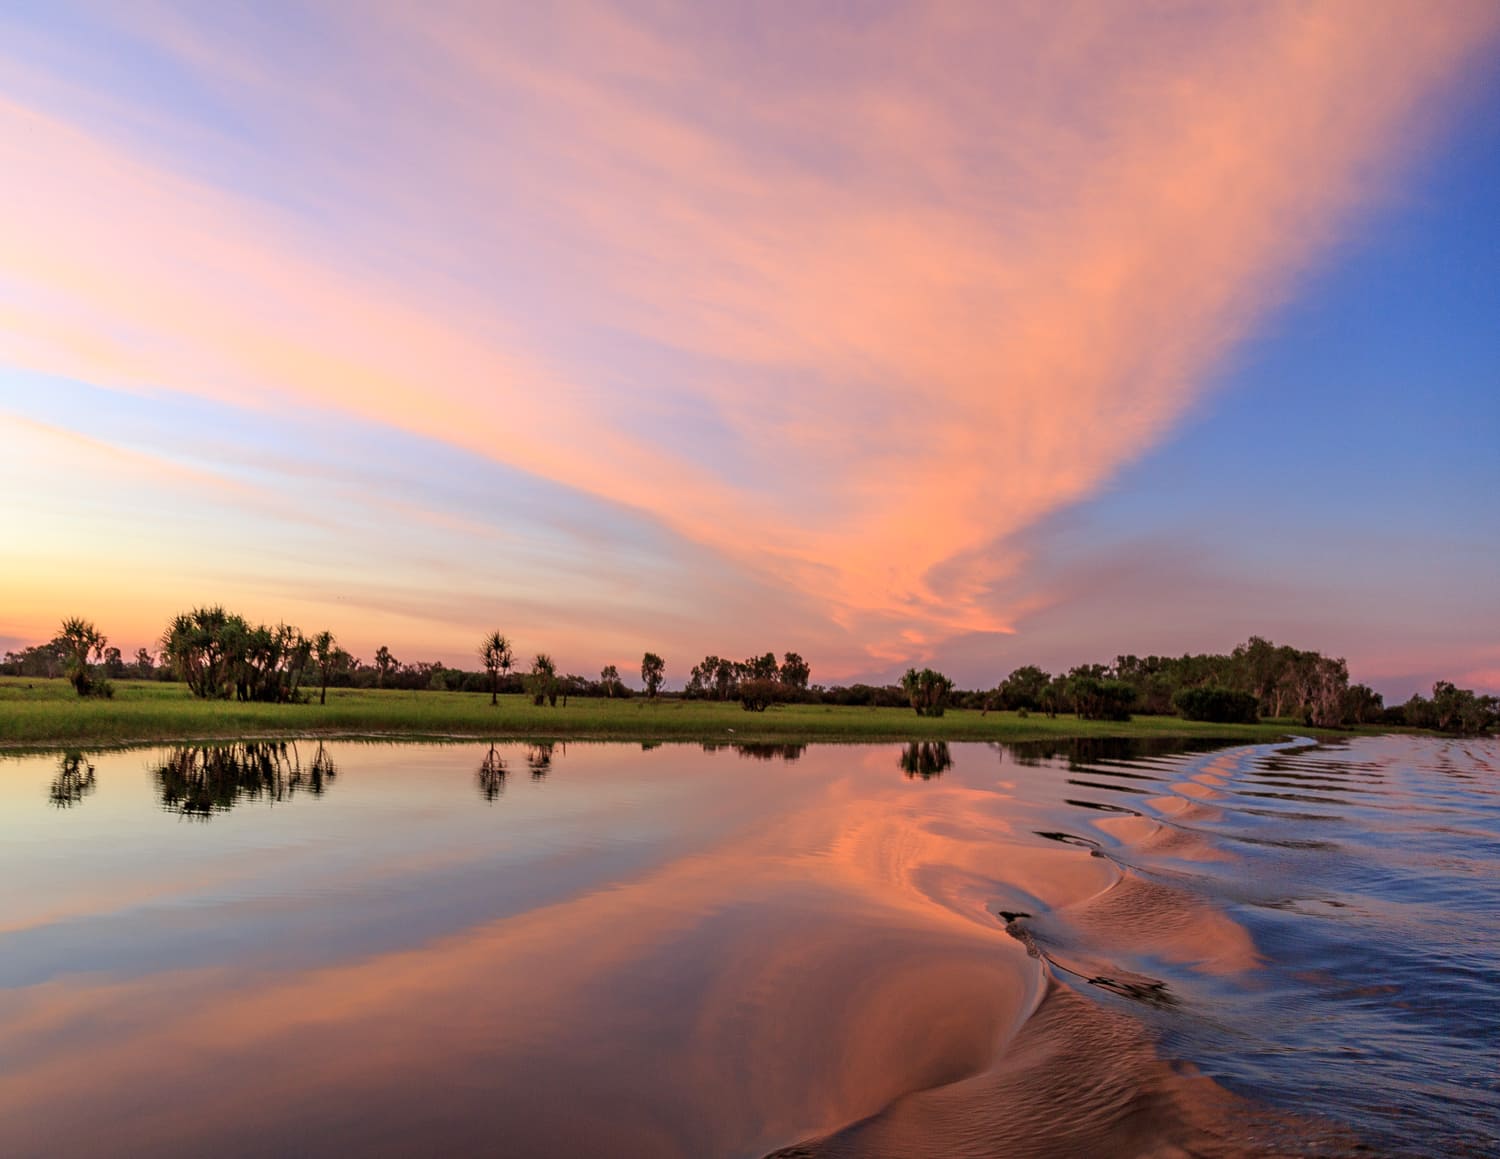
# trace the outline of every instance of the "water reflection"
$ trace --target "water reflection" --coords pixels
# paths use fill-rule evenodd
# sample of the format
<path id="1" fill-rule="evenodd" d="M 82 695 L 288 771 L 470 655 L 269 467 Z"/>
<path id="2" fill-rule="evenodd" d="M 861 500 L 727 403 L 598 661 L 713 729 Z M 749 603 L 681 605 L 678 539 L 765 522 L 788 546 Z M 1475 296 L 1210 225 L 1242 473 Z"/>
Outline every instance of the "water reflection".
<path id="1" fill-rule="evenodd" d="M 938 777 L 954 766 L 948 742 L 921 741 L 908 743 L 898 757 L 898 764 L 907 777 L 927 780 Z"/>
<path id="2" fill-rule="evenodd" d="M 325 788 L 333 765 L 325 750 L 261 744 L 161 750 L 148 783 L 135 753 L 30 757 L 16 797 L 30 814 L 0 832 L 1 901 L 0 1028 L 9 1067 L 0 1100 L 7 1154 L 457 1153 L 649 1156 L 756 1155 L 803 1138 L 795 1156 L 1077 1154 L 1348 1154 L 1299 1137 L 1283 1148 L 1229 1123 L 1240 1108 L 1214 1080 L 1287 1106 L 1305 1097 L 1365 1131 L 1372 1153 L 1491 1153 L 1500 1101 L 1486 1083 L 1493 1048 L 1500 841 L 1495 781 L 1457 774 L 1500 766 L 1500 750 L 1383 738 L 1343 751 L 1247 746 L 1190 758 L 1106 743 L 991 749 L 976 745 L 669 744 L 643 757 L 633 746 L 530 744 L 328 746 L 353 776 L 318 808 L 262 813 L 262 824 L 189 827 L 96 802 L 80 818 L 48 806 L 76 803 L 99 779 L 189 816 Z M 1338 801 L 1314 811 L 1259 794 L 1291 785 Z M 544 792 L 510 785 L 523 768 L 548 781 Z M 46 861 L 47 891 L 14 888 Z M 1168 1059 L 1193 1059 L 1209 1077 L 1185 1079 Z M 482 810 L 509 788 L 527 808 Z"/>
<path id="3" fill-rule="evenodd" d="M 1095 765 L 1133 762 L 1149 758 L 1179 755 L 1187 753 L 1212 751 L 1226 742 L 1202 741 L 1186 741 L 1170 738 L 1125 738 L 1093 737 L 1019 742 L 989 742 L 989 747 L 1021 766 L 1038 767 L 1064 762 L 1070 771 L 1079 771 Z"/>
<path id="4" fill-rule="evenodd" d="M 551 770 L 555 751 L 561 747 L 562 752 L 566 753 L 566 746 L 553 741 L 528 743 L 525 759 L 534 780 L 543 780 Z"/>
<path id="5" fill-rule="evenodd" d="M 480 794 L 488 802 L 493 802 L 503 793 L 509 770 L 508 764 L 492 742 L 476 773 L 476 778 Z"/>
<path id="6" fill-rule="evenodd" d="M 94 764 L 81 753 L 71 752 L 59 757 L 57 772 L 49 787 L 49 801 L 58 808 L 70 808 L 81 803 L 84 797 L 94 792 L 96 788 L 96 776 Z"/>
<path id="7" fill-rule="evenodd" d="M 730 749 L 745 758 L 764 761 L 781 760 L 790 763 L 796 762 L 806 751 L 808 747 L 807 743 L 784 742 L 754 742 L 750 741 L 728 742 L 717 742 L 711 741 L 702 743 L 702 751 L 709 753 Z"/>
<path id="8" fill-rule="evenodd" d="M 227 812 L 243 800 L 288 801 L 300 793 L 320 798 L 337 775 L 338 768 L 321 741 L 306 764 L 296 743 L 267 741 L 174 748 L 152 771 L 163 809 L 178 815 L 205 820 L 218 813 Z"/>

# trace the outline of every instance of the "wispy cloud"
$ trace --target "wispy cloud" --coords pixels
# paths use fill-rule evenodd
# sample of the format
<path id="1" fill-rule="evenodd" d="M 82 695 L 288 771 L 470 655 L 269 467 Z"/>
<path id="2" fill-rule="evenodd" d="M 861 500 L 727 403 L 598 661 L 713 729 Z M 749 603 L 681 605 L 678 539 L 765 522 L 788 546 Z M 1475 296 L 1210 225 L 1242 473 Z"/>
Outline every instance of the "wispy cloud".
<path id="1" fill-rule="evenodd" d="M 832 638 L 854 639 L 873 662 L 896 662 L 959 633 L 1009 631 L 1019 610 L 1000 596 L 1021 558 L 1009 540 L 1047 514 L 1090 494 L 1157 441 L 1202 394 L 1209 372 L 1377 198 L 1441 112 L 1455 77 L 1495 43 L 1500 10 L 1485 2 L 1440 5 L 1267 4 L 1208 8 L 1187 16 L 1114 5 L 1080 5 L 1061 16 L 983 5 L 798 16 L 567 4 L 542 11 L 353 6 L 314 29 L 212 27 L 169 13 L 121 34 L 205 95 L 200 116 L 145 93 L 127 115 L 71 105 L 35 84 L 0 104 L 0 166 L 9 174 L 0 219 L 0 360 L 125 390 L 198 393 L 270 414 L 307 408 L 387 423 L 643 511 L 795 604 L 816 606 Z M 168 123 L 145 145 L 140 124 Z"/>

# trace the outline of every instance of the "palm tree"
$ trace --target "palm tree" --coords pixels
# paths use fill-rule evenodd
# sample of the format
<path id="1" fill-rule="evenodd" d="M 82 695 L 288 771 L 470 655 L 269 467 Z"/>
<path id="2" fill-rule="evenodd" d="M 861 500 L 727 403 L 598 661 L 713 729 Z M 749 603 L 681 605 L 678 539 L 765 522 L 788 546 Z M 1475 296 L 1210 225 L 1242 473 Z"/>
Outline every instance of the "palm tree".
<path id="1" fill-rule="evenodd" d="M 331 674 L 340 667 L 345 655 L 331 632 L 326 629 L 314 637 L 310 644 L 318 666 L 321 679 L 320 705 L 326 704 L 326 692 Z"/>
<path id="2" fill-rule="evenodd" d="M 96 662 L 102 657 L 108 639 L 91 622 L 79 617 L 70 617 L 61 623 L 58 639 L 64 644 L 67 655 L 66 674 L 79 696 L 87 696 L 95 689 L 91 659 Z"/>
<path id="3" fill-rule="evenodd" d="M 901 685 L 917 715 L 937 717 L 942 716 L 954 684 L 945 676 L 929 668 L 918 671 L 913 668 L 908 670 L 902 678 Z"/>
<path id="4" fill-rule="evenodd" d="M 482 640 L 478 652 L 489 675 L 492 698 L 491 702 L 492 706 L 498 706 L 498 684 L 499 674 L 503 671 L 507 674 L 514 661 L 512 648 L 509 640 L 497 630 L 492 632 Z"/>
<path id="5" fill-rule="evenodd" d="M 548 702 L 555 708 L 558 692 L 558 683 L 555 664 L 547 654 L 538 654 L 534 659 L 530 675 L 526 679 L 527 686 L 533 697 L 533 705 L 540 706 Z"/>

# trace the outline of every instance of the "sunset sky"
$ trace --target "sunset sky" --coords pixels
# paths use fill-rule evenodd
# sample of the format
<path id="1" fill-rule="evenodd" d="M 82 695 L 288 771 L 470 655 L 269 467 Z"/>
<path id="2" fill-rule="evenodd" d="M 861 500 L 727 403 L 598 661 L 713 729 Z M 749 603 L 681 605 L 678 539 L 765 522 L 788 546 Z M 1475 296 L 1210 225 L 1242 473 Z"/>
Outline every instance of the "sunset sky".
<path id="1" fill-rule="evenodd" d="M 1491 0 L 1099 4 L 99 4 L 19 0 L 0 10 L 0 651 L 48 639 L 63 616 L 85 614 L 128 652 L 155 640 L 171 614 L 203 602 L 335 633 L 352 652 L 475 666 L 474 645 L 492 627 L 586 675 L 660 651 L 675 685 L 705 653 L 802 652 L 817 682 L 886 679 L 917 662 L 985 687 L 1026 662 L 1055 669 L 1125 653 L 1226 650 L 1253 633 L 1348 658 L 1352 675 L 1401 700 L 1439 676 L 1500 692 L 1500 5 Z"/>

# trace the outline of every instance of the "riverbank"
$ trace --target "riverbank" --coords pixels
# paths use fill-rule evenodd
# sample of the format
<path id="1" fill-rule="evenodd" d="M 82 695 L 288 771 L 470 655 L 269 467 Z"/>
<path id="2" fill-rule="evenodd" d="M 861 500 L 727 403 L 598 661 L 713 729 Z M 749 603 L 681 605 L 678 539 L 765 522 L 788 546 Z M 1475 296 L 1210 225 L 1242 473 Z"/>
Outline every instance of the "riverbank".
<path id="1" fill-rule="evenodd" d="M 1260 742 L 1313 731 L 1292 720 L 1246 725 L 1213 724 L 1172 717 L 1139 716 L 1127 722 L 1080 720 L 1074 717 L 951 709 L 941 718 L 920 717 L 908 709 L 782 704 L 762 713 L 746 712 L 736 703 L 660 699 L 573 699 L 556 707 L 536 707 L 523 695 L 502 696 L 497 707 L 483 694 L 422 691 L 329 689 L 327 704 L 280 705 L 194 700 L 182 684 L 145 681 L 117 681 L 111 700 L 79 699 L 64 680 L 0 678 L 0 748 L 22 748 L 261 737 L 524 738 L 567 740 L 690 741 L 1022 741 L 1109 737 Z"/>

